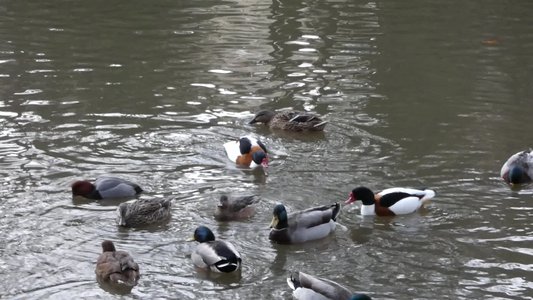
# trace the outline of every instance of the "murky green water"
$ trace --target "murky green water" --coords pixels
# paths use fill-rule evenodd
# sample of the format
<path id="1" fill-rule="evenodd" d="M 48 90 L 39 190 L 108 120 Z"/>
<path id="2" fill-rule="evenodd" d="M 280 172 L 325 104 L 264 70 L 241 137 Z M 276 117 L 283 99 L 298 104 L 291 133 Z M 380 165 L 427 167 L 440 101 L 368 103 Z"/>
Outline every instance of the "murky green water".
<path id="1" fill-rule="evenodd" d="M 144 299 L 292 299 L 285 279 L 290 270 L 300 270 L 327 278 L 380 299 L 533 299 L 533 188 L 512 191 L 498 179 L 500 166 L 512 154 L 533 145 L 532 117 L 533 113 L 533 33 L 531 25 L 533 2 L 527 1 L 275 1 L 10 1 L 0 1 L 0 273 L 0 298 L 13 299 L 129 298 Z M 376 190 L 395 186 L 432 187 L 438 194 L 428 211 L 396 218 L 361 218 L 358 206 L 345 207 L 335 236 L 318 242 L 295 246 L 274 245 L 267 239 L 272 207 L 282 201 L 290 211 L 343 200 L 356 185 L 366 185 Z M 74 180 L 110 174 L 137 181 L 147 192 L 141 197 L 174 198 L 173 219 L 166 227 L 148 230 L 122 230 L 114 224 L 116 203 L 73 202 L 69 187 Z M 189 257 L 196 244 L 187 241 L 198 224 L 210 226 L 217 236 L 231 241 L 240 249 L 244 262 L 241 278 L 212 278 L 196 272 Z M 131 252 L 141 267 L 141 281 L 128 296 L 113 295 L 99 288 L 93 271 L 102 239 L 114 240 L 118 248 Z M 310 110 L 331 121 L 323 135 L 298 136 L 247 125 L 254 112 L 263 108 Z M 225 158 L 222 143 L 249 132 L 261 137 L 273 153 L 269 176 L 235 168 Z M 212 216 L 220 194 L 259 194 L 255 217 L 245 222 L 217 223 Z"/>

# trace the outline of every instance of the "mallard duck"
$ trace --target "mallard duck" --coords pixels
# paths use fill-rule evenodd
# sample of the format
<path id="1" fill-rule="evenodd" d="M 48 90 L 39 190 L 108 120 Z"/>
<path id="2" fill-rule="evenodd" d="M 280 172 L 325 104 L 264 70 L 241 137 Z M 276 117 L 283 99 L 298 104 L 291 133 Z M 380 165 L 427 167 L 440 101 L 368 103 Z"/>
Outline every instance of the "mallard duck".
<path id="1" fill-rule="evenodd" d="M 237 165 L 249 167 L 253 168 L 259 166 L 268 167 L 268 152 L 264 144 L 259 140 L 253 137 L 249 136 L 245 136 L 236 141 L 233 141 L 225 143 L 224 146 L 228 157 L 231 161 L 236 163 Z"/>
<path id="2" fill-rule="evenodd" d="M 268 110 L 260 110 L 248 124 L 262 123 L 268 126 L 272 129 L 278 129 L 290 131 L 322 131 L 328 122 L 323 120 L 316 115 L 304 112 L 289 111 L 275 112 Z"/>
<path id="3" fill-rule="evenodd" d="M 299 300 L 371 300 L 370 296 L 363 294 L 355 294 L 343 286 L 330 280 L 317 277 L 301 272 L 294 272 L 286 279 L 289 286 L 293 291 L 293 296 Z"/>
<path id="4" fill-rule="evenodd" d="M 526 150 L 517 153 L 511 156 L 504 164 L 501 169 L 500 176 L 506 183 L 514 185 L 517 184 L 528 184 L 532 182 L 533 178 L 533 150 Z"/>
<path id="5" fill-rule="evenodd" d="M 103 253 L 98 258 L 95 272 L 98 280 L 107 283 L 129 286 L 131 287 L 137 285 L 140 275 L 139 266 L 127 252 L 123 251 L 116 251 L 115 247 L 112 241 L 106 240 L 102 242 Z"/>
<path id="6" fill-rule="evenodd" d="M 242 260 L 240 254 L 232 244 L 226 241 L 220 240 L 215 240 L 215 237 L 212 231 L 206 226 L 199 226 L 194 233 L 194 240 L 200 243 L 193 252 L 191 256 L 194 265 L 200 268 L 210 270 L 215 272 L 228 273 L 234 272 L 240 269 Z"/>
<path id="7" fill-rule="evenodd" d="M 421 190 L 417 189 L 397 187 L 386 189 L 376 194 L 374 194 L 368 187 L 358 187 L 353 189 L 345 203 L 346 204 L 350 204 L 357 200 L 362 200 L 361 211 L 361 215 L 367 215 L 390 216 L 413 213 L 435 196 L 435 191 L 428 189 Z"/>
<path id="8" fill-rule="evenodd" d="M 85 198 L 96 200 L 115 198 L 127 198 L 134 197 L 143 191 L 139 185 L 123 179 L 114 177 L 100 177 L 93 183 L 86 180 L 74 182 L 71 187 L 73 196 L 81 196 Z"/>
<path id="9" fill-rule="evenodd" d="M 168 199 L 141 199 L 131 203 L 121 203 L 117 209 L 117 218 L 116 220 L 118 225 L 128 227 L 135 227 L 153 224 L 168 221 L 171 216 L 171 206 L 172 200 Z"/>
<path id="10" fill-rule="evenodd" d="M 270 240 L 283 244 L 301 243 L 323 238 L 333 232 L 336 226 L 336 219 L 340 211 L 340 203 L 334 203 L 336 204 L 313 207 L 308 209 L 287 214 L 285 206 L 281 204 L 277 204 L 274 208 L 272 221 L 270 225 L 271 229 L 269 236 Z"/>
<path id="11" fill-rule="evenodd" d="M 257 196 L 245 196 L 229 198 L 225 195 L 220 196 L 220 203 L 217 208 L 214 214 L 215 219 L 219 221 L 223 221 L 238 220 L 246 219 L 252 216 L 254 212 L 254 208 L 250 205 L 256 201 Z"/>

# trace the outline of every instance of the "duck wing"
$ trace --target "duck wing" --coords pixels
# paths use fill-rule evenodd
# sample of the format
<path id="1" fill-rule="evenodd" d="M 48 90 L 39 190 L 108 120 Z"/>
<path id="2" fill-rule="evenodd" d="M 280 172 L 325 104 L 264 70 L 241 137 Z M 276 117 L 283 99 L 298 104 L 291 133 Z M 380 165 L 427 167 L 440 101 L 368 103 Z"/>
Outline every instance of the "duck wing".
<path id="1" fill-rule="evenodd" d="M 220 240 L 215 241 L 200 243 L 197 247 L 193 255 L 193 259 L 196 265 L 200 266 L 204 265 L 212 269 L 215 268 L 220 271 L 232 271 L 236 269 L 237 265 L 240 265 L 241 261 L 240 255 L 234 246 L 230 243 Z"/>
<path id="2" fill-rule="evenodd" d="M 376 194 L 376 201 L 379 201 L 380 206 L 386 207 L 390 207 L 394 205 L 403 200 L 410 199 L 412 196 L 415 203 L 419 200 L 427 200 L 433 198 L 435 194 L 435 192 L 429 189 L 421 190 L 409 188 L 390 188 L 382 191 Z"/>
<path id="3" fill-rule="evenodd" d="M 338 300 L 349 299 L 352 297 L 353 293 L 349 290 L 341 285 L 330 280 L 325 279 L 316 277 L 302 272 L 294 272 L 290 277 L 291 284 L 288 279 L 289 286 L 295 290 L 299 287 L 306 289 L 309 289 L 317 293 L 322 295 L 328 299 L 334 299 Z"/>
<path id="4" fill-rule="evenodd" d="M 96 180 L 94 184 L 96 188 L 103 198 L 124 197 L 134 196 L 139 193 L 143 191 L 141 187 L 134 183 L 124 179 L 113 177 L 101 177 Z"/>
<path id="5" fill-rule="evenodd" d="M 309 228 L 313 227 L 330 222 L 331 220 L 335 221 L 340 211 L 340 203 L 336 203 L 331 205 L 326 205 L 314 207 L 304 210 L 291 213 L 288 215 L 289 223 L 289 227 L 294 228 Z"/>
<path id="6" fill-rule="evenodd" d="M 253 195 L 254 196 L 247 196 L 237 197 L 231 200 L 231 201 L 228 206 L 230 211 L 237 212 L 254 203 L 256 202 L 257 196 Z"/>

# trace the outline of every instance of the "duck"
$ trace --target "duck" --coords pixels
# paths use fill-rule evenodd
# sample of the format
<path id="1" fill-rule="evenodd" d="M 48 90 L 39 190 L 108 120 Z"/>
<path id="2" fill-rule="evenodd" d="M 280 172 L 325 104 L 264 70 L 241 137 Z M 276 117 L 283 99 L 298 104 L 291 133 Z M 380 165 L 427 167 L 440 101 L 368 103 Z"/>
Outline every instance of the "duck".
<path id="1" fill-rule="evenodd" d="M 289 244 L 302 243 L 323 238 L 334 232 L 336 225 L 336 219 L 340 212 L 340 203 L 313 207 L 308 209 L 287 214 L 286 207 L 282 204 L 277 204 L 274 208 L 272 221 L 270 225 L 271 230 L 269 235 L 269 239 L 280 244 Z"/>
<path id="2" fill-rule="evenodd" d="M 306 112 L 288 111 L 276 112 L 269 110 L 261 110 L 255 114 L 254 118 L 248 124 L 262 123 L 268 126 L 269 128 L 282 130 L 299 132 L 306 131 L 323 131 L 328 122 L 322 120 L 319 116 Z"/>
<path id="3" fill-rule="evenodd" d="M 127 180 L 115 177 L 100 177 L 93 183 L 87 180 L 83 180 L 75 181 L 71 186 L 73 197 L 80 196 L 88 199 L 97 200 L 116 198 L 131 198 L 140 194 L 144 190 L 137 184 Z"/>
<path id="4" fill-rule="evenodd" d="M 362 200 L 361 215 L 366 216 L 376 215 L 381 216 L 391 216 L 408 214 L 413 213 L 428 202 L 431 199 L 435 196 L 435 191 L 428 189 L 418 189 L 397 187 L 386 189 L 376 194 L 366 187 L 358 187 L 353 189 L 345 203 L 346 204 L 350 204 L 357 200 Z"/>
<path id="5" fill-rule="evenodd" d="M 258 139 L 251 136 L 242 136 L 238 140 L 225 143 L 224 146 L 227 155 L 230 160 L 240 166 L 242 166 L 254 168 L 261 165 L 264 169 L 268 167 L 268 152 L 265 145 Z"/>
<path id="6" fill-rule="evenodd" d="M 130 203 L 122 203 L 116 208 L 117 216 L 116 221 L 119 226 L 130 227 L 136 227 L 154 224 L 164 222 L 169 220 L 171 216 L 171 207 L 172 199 L 140 199 Z"/>
<path id="7" fill-rule="evenodd" d="M 194 236 L 194 240 L 200 243 L 193 252 L 191 256 L 194 265 L 199 268 L 219 273 L 231 273 L 240 270 L 242 261 L 241 256 L 234 246 L 229 242 L 221 240 L 215 240 L 215 236 L 209 228 L 205 226 L 200 226 L 195 229 Z"/>
<path id="8" fill-rule="evenodd" d="M 95 271 L 98 281 L 123 286 L 133 287 L 137 284 L 140 277 L 140 272 L 138 264 L 137 264 L 129 253 L 125 251 L 118 251 L 116 250 L 113 242 L 108 240 L 104 240 L 101 245 L 103 251 L 98 258 Z"/>
<path id="9" fill-rule="evenodd" d="M 296 271 L 291 273 L 287 279 L 287 282 L 289 286 L 293 291 L 294 298 L 300 300 L 371 300 L 371 297 L 365 294 L 354 293 L 345 287 L 337 283 L 330 280 L 318 277 L 301 272 Z"/>
<path id="10" fill-rule="evenodd" d="M 251 204 L 255 203 L 257 196 L 243 196 L 230 198 L 226 195 L 222 195 L 219 200 L 221 202 L 217 206 L 214 216 L 217 221 L 222 221 L 241 220 L 249 218 L 254 214 L 254 209 Z"/>
<path id="11" fill-rule="evenodd" d="M 533 151 L 530 149 L 516 153 L 509 158 L 504 164 L 501 169 L 500 174 L 501 178 L 508 184 L 513 185 L 528 184 L 533 181 Z"/>

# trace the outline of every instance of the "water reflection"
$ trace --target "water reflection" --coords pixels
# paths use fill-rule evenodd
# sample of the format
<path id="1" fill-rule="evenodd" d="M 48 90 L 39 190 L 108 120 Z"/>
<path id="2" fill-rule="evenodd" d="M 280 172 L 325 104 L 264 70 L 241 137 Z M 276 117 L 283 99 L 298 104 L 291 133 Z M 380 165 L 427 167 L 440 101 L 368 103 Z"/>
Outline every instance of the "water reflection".
<path id="1" fill-rule="evenodd" d="M 291 269 L 304 269 L 380 299 L 429 299 L 438 294 L 459 299 L 484 298 L 521 299 L 529 295 L 531 211 L 530 185 L 514 191 L 500 181 L 497 173 L 509 153 L 528 147 L 533 137 L 527 128 L 532 114 L 529 57 L 533 43 L 529 22 L 532 8 L 530 2 L 488 1 L 481 7 L 478 3 L 371 1 L 244 1 L 160 2 L 152 7 L 136 1 L 126 4 L 78 3 L 68 6 L 37 2 L 8 1 L 0 5 L 3 14 L 0 53 L 0 157 L 2 180 L 0 212 L 1 298 L 70 298 L 74 293 L 86 298 L 120 297 L 102 290 L 94 278 L 94 265 L 103 239 L 116 240 L 139 259 L 143 276 L 127 298 L 228 299 L 254 294 L 269 299 L 291 299 L 285 279 Z M 294 210 L 344 199 L 353 185 L 367 185 L 380 189 L 395 186 L 428 186 L 437 189 L 437 196 L 426 212 L 399 218 L 361 218 L 358 207 L 344 208 L 336 235 L 309 245 L 287 246 L 270 243 L 267 229 L 274 204 L 282 201 Z M 76 179 L 123 173 L 147 189 L 144 197 L 175 197 L 172 221 L 158 228 L 122 229 L 115 225 L 115 203 L 78 201 L 70 196 L 69 185 Z M 189 257 L 194 245 L 186 241 L 198 224 L 205 224 L 236 245 L 245 261 L 239 279 L 212 278 L 195 270 Z M 247 125 L 254 112 L 262 108 L 306 110 L 318 113 L 330 121 L 324 133 L 303 136 Z M 239 169 L 226 160 L 222 145 L 225 141 L 251 132 L 264 137 L 273 156 L 268 176 L 258 170 Z M 240 222 L 217 223 L 212 216 L 220 192 L 261 195 L 254 217 Z"/>

